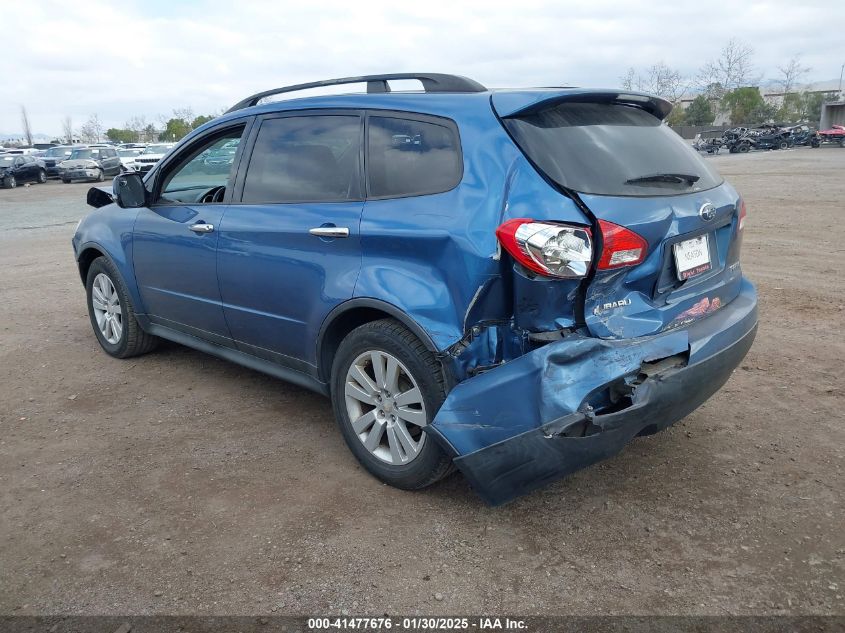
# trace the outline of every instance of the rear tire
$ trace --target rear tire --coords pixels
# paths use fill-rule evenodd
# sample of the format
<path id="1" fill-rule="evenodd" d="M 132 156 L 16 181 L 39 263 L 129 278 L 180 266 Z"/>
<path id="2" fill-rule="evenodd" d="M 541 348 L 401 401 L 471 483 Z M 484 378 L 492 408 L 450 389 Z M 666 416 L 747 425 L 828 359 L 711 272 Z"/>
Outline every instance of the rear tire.
<path id="1" fill-rule="evenodd" d="M 71 180 L 66 178 L 62 178 L 62 182 L 65 184 L 70 184 Z"/>
<path id="2" fill-rule="evenodd" d="M 104 171 L 103 169 L 99 169 L 98 172 L 96 179 L 97 182 L 102 182 L 105 180 L 105 176 Z"/>
<path id="3" fill-rule="evenodd" d="M 44 170 L 40 170 L 38 174 L 38 177 L 37 182 L 40 184 L 45 184 L 47 181 L 47 176 L 45 171 Z"/>
<path id="4" fill-rule="evenodd" d="M 431 422 L 445 399 L 444 381 L 440 365 L 432 353 L 402 324 L 392 319 L 384 319 L 365 324 L 355 329 L 341 342 L 332 367 L 331 390 L 335 417 L 348 447 L 366 470 L 385 483 L 401 489 L 416 490 L 431 485 L 449 474 L 453 468 L 451 460 L 422 428 Z"/>
<path id="5" fill-rule="evenodd" d="M 137 321 L 132 303 L 121 276 L 111 262 L 106 257 L 99 257 L 92 262 L 88 271 L 86 285 L 89 316 L 96 338 L 105 352 L 113 357 L 122 359 L 143 354 L 152 350 L 158 344 L 158 338 L 143 331 Z"/>
<path id="6" fill-rule="evenodd" d="M 738 147 L 738 151 L 741 153 L 746 153 L 750 151 L 750 146 L 747 144 L 742 144 Z"/>
<path id="7" fill-rule="evenodd" d="M 787 142 L 786 141 L 782 141 L 779 145 L 779 149 L 783 150 L 788 149 L 789 146 Z"/>

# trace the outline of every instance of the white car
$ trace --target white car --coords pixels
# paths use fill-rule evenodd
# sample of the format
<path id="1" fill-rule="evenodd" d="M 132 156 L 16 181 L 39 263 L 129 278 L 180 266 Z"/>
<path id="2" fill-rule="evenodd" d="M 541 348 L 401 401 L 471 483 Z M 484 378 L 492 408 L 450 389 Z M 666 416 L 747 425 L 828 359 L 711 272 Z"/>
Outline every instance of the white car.
<path id="1" fill-rule="evenodd" d="M 135 149 L 130 148 L 126 149 L 118 149 L 118 155 L 120 159 L 122 167 L 126 170 L 138 170 L 138 165 L 135 159 L 144 151 L 140 148 Z"/>
<path id="2" fill-rule="evenodd" d="M 176 145 L 173 143 L 160 143 L 149 145 L 145 148 L 142 153 L 135 157 L 136 169 L 142 172 L 147 172 Z"/>

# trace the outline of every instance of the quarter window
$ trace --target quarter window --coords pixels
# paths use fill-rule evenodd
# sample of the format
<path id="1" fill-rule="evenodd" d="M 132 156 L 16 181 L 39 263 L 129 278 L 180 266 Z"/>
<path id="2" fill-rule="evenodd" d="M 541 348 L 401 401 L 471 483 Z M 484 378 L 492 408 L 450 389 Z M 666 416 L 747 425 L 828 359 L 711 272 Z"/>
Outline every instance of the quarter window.
<path id="1" fill-rule="evenodd" d="M 453 127 L 424 121 L 392 117 L 370 116 L 368 128 L 368 191 L 370 197 L 401 197 L 445 192 L 455 187 L 462 177 L 462 166 L 458 135 Z"/>
<path id="2" fill-rule="evenodd" d="M 360 144 L 361 128 L 360 117 L 345 115 L 314 115 L 268 119 L 262 122 L 246 174 L 242 199 L 246 203 L 334 202 L 360 199 Z"/>

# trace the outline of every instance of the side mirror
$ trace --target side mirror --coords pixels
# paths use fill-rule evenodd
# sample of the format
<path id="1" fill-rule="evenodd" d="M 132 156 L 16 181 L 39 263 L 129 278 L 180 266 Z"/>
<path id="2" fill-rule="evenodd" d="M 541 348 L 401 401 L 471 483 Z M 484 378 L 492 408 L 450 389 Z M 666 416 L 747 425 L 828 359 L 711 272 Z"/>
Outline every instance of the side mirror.
<path id="1" fill-rule="evenodd" d="M 147 206 L 147 192 L 144 186 L 142 177 L 137 172 L 128 172 L 120 174 L 114 178 L 113 184 L 114 200 L 121 208 L 137 208 Z"/>
<path id="2" fill-rule="evenodd" d="M 95 208 L 99 208 L 114 203 L 113 196 L 103 189 L 94 187 L 90 189 L 87 194 L 87 204 Z"/>

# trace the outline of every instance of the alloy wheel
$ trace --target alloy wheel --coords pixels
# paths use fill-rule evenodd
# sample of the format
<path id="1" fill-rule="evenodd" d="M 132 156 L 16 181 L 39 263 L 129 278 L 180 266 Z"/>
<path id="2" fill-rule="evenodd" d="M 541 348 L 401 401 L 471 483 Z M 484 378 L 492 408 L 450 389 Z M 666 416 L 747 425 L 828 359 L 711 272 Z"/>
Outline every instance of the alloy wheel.
<path id="1" fill-rule="evenodd" d="M 122 312 L 117 291 L 111 280 L 107 275 L 100 273 L 94 279 L 92 286 L 91 300 L 96 322 L 101 334 L 107 342 L 113 345 L 119 343 L 123 331 Z"/>
<path id="2" fill-rule="evenodd" d="M 348 369 L 345 382 L 345 403 L 352 429 L 367 450 L 378 459 L 389 464 L 398 466 L 407 464 L 419 455 L 426 439 L 423 428 L 427 423 L 427 416 L 424 400 L 417 382 L 405 366 L 394 356 L 387 352 L 379 350 L 370 350 L 359 355 Z"/>

